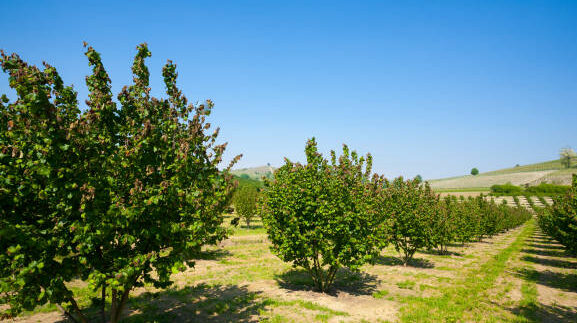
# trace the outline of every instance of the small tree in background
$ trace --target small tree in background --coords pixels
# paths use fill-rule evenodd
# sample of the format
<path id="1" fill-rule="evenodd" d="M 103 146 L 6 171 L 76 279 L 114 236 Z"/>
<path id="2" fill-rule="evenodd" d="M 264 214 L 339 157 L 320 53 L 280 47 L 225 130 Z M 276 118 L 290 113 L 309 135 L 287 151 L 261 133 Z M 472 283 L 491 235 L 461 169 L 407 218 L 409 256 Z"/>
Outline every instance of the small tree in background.
<path id="1" fill-rule="evenodd" d="M 470 174 L 474 176 L 478 175 L 479 174 L 479 170 L 476 168 L 472 168 Z"/>
<path id="2" fill-rule="evenodd" d="M 422 176 L 420 175 L 416 175 L 415 178 L 416 181 L 420 183 L 424 182 L 423 181 Z"/>
<path id="3" fill-rule="evenodd" d="M 434 232 L 432 231 L 434 219 L 437 217 L 438 207 L 438 199 L 427 183 L 423 186 L 415 180 L 410 180 L 404 181 L 402 176 L 387 184 L 386 196 L 383 201 L 385 214 L 389 215 L 391 219 L 390 238 L 397 251 L 401 253 L 403 264 L 406 266 L 413 256 L 416 251 L 423 248 L 433 248 L 436 246 Z"/>
<path id="4" fill-rule="evenodd" d="M 247 227 L 250 228 L 250 223 L 256 212 L 256 203 L 258 194 L 256 186 L 245 185 L 238 188 L 233 198 L 235 210 L 240 217 L 245 220 Z"/>
<path id="5" fill-rule="evenodd" d="M 325 292 L 330 288 L 340 267 L 346 267 L 355 270 L 378 255 L 385 241 L 378 197 L 383 192 L 383 179 L 377 176 L 370 177 L 372 162 L 371 155 L 359 158 L 356 152 L 350 152 L 347 146 L 343 146 L 343 154 L 337 159 L 335 152 L 331 152 L 331 161 L 324 159 L 317 149 L 317 144 L 313 137 L 306 145 L 307 164 L 292 163 L 287 158 L 284 165 L 275 172 L 273 180 L 266 180 L 263 195 L 261 214 L 272 245 L 271 250 L 283 260 L 304 268 L 310 275 L 317 290 Z"/>
<path id="6" fill-rule="evenodd" d="M 456 216 L 458 212 L 455 212 L 457 201 L 449 196 L 448 196 L 439 202 L 438 208 L 431 219 L 432 233 L 432 244 L 437 246 L 439 253 L 443 254 L 447 254 L 448 252 L 447 248 L 449 244 L 457 239 L 459 228 L 457 227 L 458 223 Z"/>
<path id="7" fill-rule="evenodd" d="M 566 168 L 570 168 L 571 167 L 571 163 L 573 158 L 577 157 L 577 155 L 575 151 L 571 148 L 569 147 L 565 147 L 567 148 L 562 148 L 560 151 L 560 158 L 562 163 Z"/>

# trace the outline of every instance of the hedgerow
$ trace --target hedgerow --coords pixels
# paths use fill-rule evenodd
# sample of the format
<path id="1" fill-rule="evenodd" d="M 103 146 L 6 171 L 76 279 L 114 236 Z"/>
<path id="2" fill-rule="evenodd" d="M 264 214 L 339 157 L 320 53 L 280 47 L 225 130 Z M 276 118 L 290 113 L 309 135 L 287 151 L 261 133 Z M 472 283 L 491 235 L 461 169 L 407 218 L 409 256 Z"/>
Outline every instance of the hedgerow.
<path id="1" fill-rule="evenodd" d="M 577 176 L 574 173 L 571 188 L 565 195 L 553 198 L 553 205 L 543 208 L 538 215 L 538 223 L 541 230 L 562 244 L 573 254 L 577 253 Z"/>

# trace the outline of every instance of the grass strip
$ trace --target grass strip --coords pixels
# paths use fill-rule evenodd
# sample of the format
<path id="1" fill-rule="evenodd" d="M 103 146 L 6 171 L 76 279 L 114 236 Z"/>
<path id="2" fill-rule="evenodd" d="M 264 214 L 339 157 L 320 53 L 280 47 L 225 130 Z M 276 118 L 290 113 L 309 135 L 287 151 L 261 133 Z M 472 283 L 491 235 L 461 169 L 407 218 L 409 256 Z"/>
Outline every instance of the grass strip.
<path id="1" fill-rule="evenodd" d="M 486 317 L 487 313 L 481 313 L 482 316 L 474 318 L 463 319 L 464 315 L 473 314 L 490 302 L 485 297 L 484 292 L 488 290 L 492 287 L 496 280 L 503 272 L 506 266 L 508 259 L 514 254 L 519 252 L 523 246 L 526 238 L 533 233 L 535 226 L 534 220 L 530 219 L 526 224 L 513 243 L 501 251 L 485 263 L 479 268 L 468 273 L 465 278 L 453 286 L 440 290 L 444 294 L 439 297 L 431 297 L 427 298 L 410 296 L 403 299 L 407 304 L 401 310 L 401 320 L 404 322 L 445 322 L 474 321 L 481 320 Z"/>

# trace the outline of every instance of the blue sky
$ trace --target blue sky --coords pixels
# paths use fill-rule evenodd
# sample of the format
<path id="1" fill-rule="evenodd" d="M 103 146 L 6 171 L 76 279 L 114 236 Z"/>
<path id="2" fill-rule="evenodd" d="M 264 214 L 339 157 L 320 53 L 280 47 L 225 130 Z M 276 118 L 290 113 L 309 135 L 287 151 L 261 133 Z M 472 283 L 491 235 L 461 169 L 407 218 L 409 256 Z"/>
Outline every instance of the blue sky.
<path id="1" fill-rule="evenodd" d="M 89 70 L 81 42 L 87 41 L 101 53 L 115 92 L 131 82 L 130 67 L 137 43 L 147 42 L 152 53 L 149 63 L 153 94 L 164 95 L 160 69 L 168 58 L 177 63 L 180 87 L 191 101 L 212 99 L 216 105 L 210 121 L 221 128 L 221 140 L 229 142 L 227 159 L 239 153 L 245 154 L 238 167 L 248 167 L 266 164 L 282 165 L 283 157 L 303 161 L 305 140 L 315 135 L 323 152 L 339 148 L 343 142 L 360 153 L 372 152 L 374 159 L 374 170 L 389 177 L 421 175 L 427 179 L 467 174 L 473 166 L 485 171 L 558 158 L 559 148 L 577 145 L 577 1 L 352 1 L 348 2 L 270 1 L 138 1 L 136 5 L 111 1 L 94 1 L 87 3 L 60 1 L 5 1 L 0 2 L 0 49 L 20 54 L 27 61 L 38 65 L 44 60 L 57 67 L 66 83 L 74 85 L 82 102 L 87 95 L 84 79 Z M 8 88 L 6 74 L 0 77 L 0 93 L 14 93 Z"/>

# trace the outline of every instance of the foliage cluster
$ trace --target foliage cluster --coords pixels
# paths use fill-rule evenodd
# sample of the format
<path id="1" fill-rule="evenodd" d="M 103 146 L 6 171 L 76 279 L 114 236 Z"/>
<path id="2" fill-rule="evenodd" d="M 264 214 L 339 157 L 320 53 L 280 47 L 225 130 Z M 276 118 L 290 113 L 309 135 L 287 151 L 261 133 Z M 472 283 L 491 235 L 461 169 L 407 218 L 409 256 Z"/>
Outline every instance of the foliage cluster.
<path id="1" fill-rule="evenodd" d="M 508 183 L 507 184 L 497 185 L 499 184 L 493 185 L 490 187 L 492 195 L 517 195 L 522 194 L 523 190 L 521 187 L 513 185 L 514 184 Z"/>
<path id="2" fill-rule="evenodd" d="M 428 184 L 423 185 L 416 179 L 405 181 L 401 176 L 390 182 L 385 182 L 386 189 L 380 202 L 383 206 L 381 217 L 388 221 L 384 224 L 389 233 L 388 238 L 398 252 L 402 252 L 403 263 L 407 264 L 417 250 L 424 248 L 431 248 L 435 246 L 439 239 L 444 239 L 444 234 L 436 234 L 435 230 L 442 230 L 445 234 L 449 229 L 445 225 L 438 207 L 438 198 L 430 188 Z"/>
<path id="3" fill-rule="evenodd" d="M 577 153 L 571 148 L 569 147 L 565 147 L 560 150 L 560 155 L 561 163 L 562 163 L 564 167 L 569 168 L 571 167 L 571 163 L 574 158 L 577 157 Z"/>
<path id="4" fill-rule="evenodd" d="M 10 86 L 16 90 L 17 100 L 11 103 L 4 95 L 0 107 L 0 251 L 0 303 L 9 305 L 3 315 L 10 316 L 47 302 L 58 304 L 68 318 L 75 321 L 87 321 L 67 283 L 75 279 L 87 280 L 91 288 L 100 291 L 101 320 L 114 322 L 118 321 L 132 289 L 147 283 L 161 289 L 170 285 L 170 275 L 194 264 L 193 260 L 203 245 L 221 240 L 225 234 L 222 224 L 222 211 L 229 203 L 234 187 L 229 170 L 236 159 L 223 172 L 218 169 L 226 145 L 215 144 L 219 132 L 207 133 L 211 125 L 205 120 L 214 105 L 209 101 L 199 105 L 189 104 L 176 85 L 176 67 L 170 60 L 164 67 L 162 73 L 168 99 L 150 97 L 149 72 L 143 61 L 151 55 L 145 44 L 138 46 L 132 69 L 135 84 L 123 88 L 114 102 L 110 81 L 99 54 L 90 46 L 85 53 L 93 73 L 85 79 L 89 93 L 86 111 L 80 112 L 76 93 L 71 86 L 66 86 L 54 68 L 46 64 L 43 70 L 27 64 L 16 55 L 2 54 L 0 61 L 3 71 L 9 74 Z M 106 309 L 107 298 L 111 305 L 108 315 Z"/>
<path id="5" fill-rule="evenodd" d="M 543 232 L 544 232 L 562 244 L 571 252 L 577 254 L 577 175 L 574 174 L 571 188 L 564 196 L 553 197 L 553 205 L 542 209 L 538 216 L 538 223 Z"/>
<path id="6" fill-rule="evenodd" d="M 507 183 L 502 185 L 495 185 L 491 186 L 491 195 L 498 196 L 506 195 L 510 196 L 525 195 L 546 196 L 563 195 L 569 190 L 570 186 L 562 185 L 558 185 L 545 183 L 541 183 L 535 186 L 531 186 L 524 188 Z"/>
<path id="7" fill-rule="evenodd" d="M 559 185 L 544 183 L 540 183 L 539 185 L 535 186 L 531 186 L 525 189 L 526 192 L 529 193 L 537 195 L 547 194 L 550 195 L 562 195 L 566 193 L 570 188 L 569 186 L 565 185 Z"/>
<path id="8" fill-rule="evenodd" d="M 271 242 L 271 250 L 284 261 L 290 262 L 307 270 L 312 278 L 317 289 L 324 292 L 331 286 L 340 267 L 345 267 L 355 270 L 378 255 L 385 242 L 382 221 L 381 222 L 377 196 L 382 193 L 384 187 L 380 176 L 371 176 L 372 159 L 370 155 L 360 158 L 355 151 L 350 152 L 347 146 L 343 146 L 343 153 L 338 159 L 335 152 L 331 151 L 331 161 L 326 160 L 318 151 L 316 142 L 314 138 L 307 142 L 306 149 L 307 164 L 294 163 L 285 158 L 285 164 L 276 171 L 273 181 L 266 180 L 260 212 Z"/>
<path id="9" fill-rule="evenodd" d="M 253 217 L 255 216 L 257 207 L 256 206 L 257 199 L 258 195 L 258 188 L 253 185 L 243 185 L 238 188 L 235 192 L 233 196 L 233 201 L 234 207 L 236 212 L 239 217 L 245 220 L 247 227 L 251 228 L 250 227 L 250 223 Z"/>

